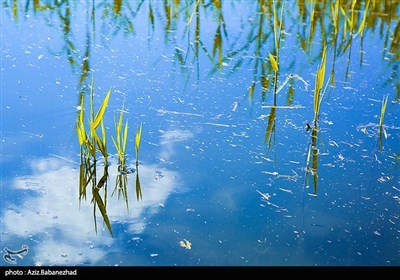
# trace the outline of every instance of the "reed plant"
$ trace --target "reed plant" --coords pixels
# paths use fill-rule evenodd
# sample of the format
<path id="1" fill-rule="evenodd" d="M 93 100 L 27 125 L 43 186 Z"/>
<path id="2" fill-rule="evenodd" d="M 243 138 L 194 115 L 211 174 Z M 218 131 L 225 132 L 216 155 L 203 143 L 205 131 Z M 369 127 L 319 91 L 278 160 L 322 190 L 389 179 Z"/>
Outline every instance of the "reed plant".
<path id="1" fill-rule="evenodd" d="M 318 124 L 320 112 L 321 104 L 323 98 L 329 84 L 330 77 L 327 81 L 324 90 L 323 88 L 325 80 L 326 60 L 326 46 L 323 46 L 323 50 L 321 58 L 321 63 L 316 73 L 315 88 L 314 87 L 313 110 L 314 115 L 313 122 L 313 126 L 308 125 L 307 130 L 311 128 L 312 129 L 311 136 L 308 146 L 306 156 L 305 179 L 305 183 L 307 187 L 309 184 L 309 174 L 313 175 L 313 184 L 314 190 L 313 194 L 317 196 L 318 182 L 318 160 L 319 150 L 317 145 L 318 133 Z"/>
<path id="2" fill-rule="evenodd" d="M 87 196 L 87 188 L 91 185 L 92 195 L 91 203 L 94 205 L 93 213 L 95 230 L 97 233 L 97 222 L 96 213 L 98 209 L 105 225 L 113 237 L 113 232 L 107 212 L 107 189 L 109 174 L 108 170 L 109 166 L 108 162 L 107 135 L 104 121 L 106 109 L 111 95 L 111 88 L 106 94 L 99 108 L 95 114 L 94 103 L 94 78 L 90 86 L 89 118 L 86 125 L 85 120 L 85 95 L 82 91 L 79 102 L 79 109 L 77 118 L 75 128 L 80 146 L 81 157 L 79 185 L 79 201 L 86 200 Z M 128 181 L 127 174 L 131 172 L 127 168 L 127 156 L 126 152 L 129 126 L 127 121 L 124 122 L 124 106 L 123 104 L 118 120 L 114 119 L 116 136 L 111 136 L 112 141 L 116 149 L 118 157 L 118 172 L 113 193 L 118 189 L 118 197 L 123 196 L 129 211 L 128 202 L 128 194 L 127 189 Z M 142 129 L 142 124 L 136 133 L 135 143 L 136 157 L 136 166 L 138 166 L 138 158 Z M 97 180 L 97 163 L 100 157 L 104 159 L 104 170 L 99 180 Z M 136 182 L 136 192 L 138 200 L 142 198 L 141 188 L 139 178 L 137 173 Z"/>

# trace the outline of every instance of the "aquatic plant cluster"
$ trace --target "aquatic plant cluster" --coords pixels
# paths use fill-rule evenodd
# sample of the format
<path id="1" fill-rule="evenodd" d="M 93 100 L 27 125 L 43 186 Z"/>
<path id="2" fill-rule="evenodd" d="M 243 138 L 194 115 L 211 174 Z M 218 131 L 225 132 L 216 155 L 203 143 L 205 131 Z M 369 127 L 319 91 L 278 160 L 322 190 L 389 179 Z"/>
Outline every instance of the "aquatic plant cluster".
<path id="1" fill-rule="evenodd" d="M 107 136 L 104 120 L 106 109 L 111 93 L 111 89 L 109 89 L 96 114 L 94 114 L 94 78 L 90 86 L 90 109 L 88 123 L 89 128 L 87 132 L 85 126 L 85 95 L 81 94 L 80 99 L 79 112 L 75 126 L 80 146 L 80 157 L 81 161 L 80 166 L 79 195 L 79 200 L 86 200 L 87 196 L 87 187 L 91 185 L 91 190 L 92 196 L 91 201 L 94 205 L 93 213 L 96 233 L 97 231 L 96 208 L 100 211 L 102 217 L 111 235 L 113 235 L 111 225 L 107 213 L 107 189 L 109 173 L 108 171 L 109 165 L 108 157 Z M 118 193 L 118 198 L 123 197 L 125 201 L 128 211 L 128 189 L 127 191 L 128 179 L 127 174 L 132 173 L 136 171 L 136 190 L 137 200 L 142 199 L 142 195 L 139 177 L 139 160 L 138 156 L 142 132 L 142 125 L 137 129 L 135 139 L 136 163 L 136 170 L 128 169 L 126 154 L 128 131 L 128 121 L 126 121 L 123 129 L 123 122 L 124 106 L 122 106 L 118 122 L 114 119 L 116 136 L 115 138 L 111 135 L 112 140 L 118 156 L 118 172 L 114 189 L 112 195 L 116 192 Z M 103 161 L 104 168 L 100 180 L 97 180 L 98 169 L 97 164 L 100 157 Z M 96 131 L 100 128 L 101 134 Z"/>

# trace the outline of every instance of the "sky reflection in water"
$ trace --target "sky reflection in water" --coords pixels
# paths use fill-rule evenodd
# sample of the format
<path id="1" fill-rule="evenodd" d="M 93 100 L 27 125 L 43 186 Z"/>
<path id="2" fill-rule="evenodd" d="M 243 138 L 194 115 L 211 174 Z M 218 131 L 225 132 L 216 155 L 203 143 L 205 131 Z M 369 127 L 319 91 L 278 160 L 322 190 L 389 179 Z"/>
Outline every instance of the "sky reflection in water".
<path id="1" fill-rule="evenodd" d="M 193 0 L 188 7 L 178 1 L 144 1 L 142 7 L 127 1 L 99 1 L 94 8 L 90 1 L 63 2 L 50 9 L 31 3 L 26 12 L 22 1 L 14 11 L 12 1 L 6 1 L 2 10 L 2 158 L 2 206 L 1 215 L 2 231 L 1 246 L 18 249 L 23 244 L 29 245 L 29 254 L 17 262 L 21 265 L 122 265 L 399 265 L 400 244 L 399 237 L 399 121 L 398 36 L 394 37 L 398 28 L 396 1 L 385 1 L 371 6 L 363 42 L 359 33 L 351 41 L 343 34 L 344 16 L 340 13 L 340 27 L 336 47 L 333 40 L 332 11 L 327 1 L 314 1 L 315 5 L 302 5 L 303 1 L 284 1 L 284 31 L 280 55 L 279 86 L 287 82 L 277 96 L 276 122 L 270 149 L 264 141 L 271 113 L 273 72 L 267 55 L 273 51 L 272 10 L 269 1 L 223 1 L 220 10 L 214 1 L 197 9 Z M 94 232 L 93 209 L 90 198 L 79 205 L 79 145 L 74 130 L 79 93 L 87 93 L 92 75 L 95 81 L 95 106 L 99 105 L 110 86 L 112 93 L 105 119 L 107 130 L 114 134 L 114 121 L 123 103 L 130 126 L 128 145 L 129 164 L 134 164 L 134 128 L 143 122 L 139 172 L 144 200 L 135 201 L 135 174 L 128 175 L 129 213 L 124 201 L 110 196 L 107 209 L 115 235 L 114 240 L 101 223 L 101 215 L 97 212 L 98 234 Z M 326 77 L 334 72 L 334 86 L 329 88 L 321 104 L 318 137 L 318 197 L 311 196 L 313 187 L 305 188 L 305 165 L 310 134 L 304 124 L 313 120 L 313 87 L 324 41 L 328 45 Z M 389 101 L 384 121 L 386 132 L 382 139 L 383 149 L 378 149 L 378 126 L 382 100 L 388 94 Z M 117 171 L 116 155 L 111 156 L 109 188 L 111 194 Z M 357 0 L 355 18 L 359 27 L 366 3 Z M 191 250 L 180 247 L 179 242 L 185 239 L 192 243 Z M 352 1 L 341 1 L 349 18 Z M 314 7 L 316 11 L 313 23 L 310 16 Z M 193 14 L 188 28 L 188 18 Z"/>

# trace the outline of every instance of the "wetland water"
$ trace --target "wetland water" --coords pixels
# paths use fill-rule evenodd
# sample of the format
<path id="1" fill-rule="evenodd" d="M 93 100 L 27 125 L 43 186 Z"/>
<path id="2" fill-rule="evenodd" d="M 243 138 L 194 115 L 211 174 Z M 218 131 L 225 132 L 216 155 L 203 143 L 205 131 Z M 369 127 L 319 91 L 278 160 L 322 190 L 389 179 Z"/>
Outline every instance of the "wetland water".
<path id="1" fill-rule="evenodd" d="M 3 0 L 1 11 L 1 251 L 4 257 L 6 248 L 19 251 L 26 244 L 30 250 L 21 258 L 16 258 L 17 265 L 98 265 L 102 266 L 213 265 L 400 265 L 400 162 L 399 1 L 276 1 L 165 1 L 81 0 L 41 1 Z M 80 198 L 81 149 L 76 130 L 77 118 L 84 107 L 86 122 L 89 117 L 89 98 L 92 87 L 95 112 L 112 89 L 103 119 L 105 132 L 115 138 L 114 118 L 117 123 L 122 106 L 124 122 L 129 121 L 126 156 L 128 171 L 125 199 L 112 194 L 119 171 L 117 151 L 108 135 L 107 215 L 113 234 L 112 238 L 98 207 L 93 217 L 92 189 L 88 188 L 86 200 Z M 314 90 L 317 72 L 322 63 L 324 45 L 326 49 L 325 77 L 318 116 L 315 122 Z M 143 124 L 139 156 L 139 166 L 135 166 L 135 130 Z M 104 159 L 100 156 L 97 164 L 98 174 L 103 172 Z M 137 175 L 140 175 L 141 199 L 137 199 Z M 279 69 L 276 73 L 270 54 L 275 57 Z M 382 102 L 387 97 L 388 101 L 382 118 Z M 86 97 L 84 106 L 80 102 L 82 96 Z M 3 257 L 1 265 L 9 265 Z"/>

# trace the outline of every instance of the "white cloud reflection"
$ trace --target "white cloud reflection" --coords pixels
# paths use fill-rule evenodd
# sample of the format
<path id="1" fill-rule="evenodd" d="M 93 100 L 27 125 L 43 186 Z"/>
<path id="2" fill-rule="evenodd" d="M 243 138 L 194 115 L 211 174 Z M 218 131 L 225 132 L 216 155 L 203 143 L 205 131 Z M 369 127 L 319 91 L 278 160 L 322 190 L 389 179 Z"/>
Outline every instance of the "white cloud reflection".
<path id="1" fill-rule="evenodd" d="M 32 170 L 32 175 L 16 177 L 13 182 L 13 187 L 24 191 L 24 201 L 20 204 L 14 204 L 3 210 L 2 221 L 3 232 L 8 232 L 2 236 L 3 242 L 10 240 L 17 236 L 24 239 L 32 235 L 38 245 L 31 245 L 30 252 L 33 262 L 39 262 L 45 265 L 69 265 L 92 264 L 97 262 L 110 251 L 111 246 L 115 240 L 111 238 L 107 230 L 102 228 L 101 214 L 97 210 L 98 234 L 94 233 L 93 206 L 90 202 L 90 197 L 79 206 L 78 193 L 79 170 L 76 164 L 54 157 L 40 159 L 36 159 L 30 163 Z M 114 229 L 116 221 L 123 223 L 127 231 L 133 234 L 138 234 L 144 231 L 146 218 L 154 214 L 160 206 L 165 204 L 168 196 L 178 188 L 178 173 L 157 164 L 150 165 L 142 164 L 139 168 L 139 174 L 142 188 L 143 200 L 137 203 L 135 189 L 136 173 L 128 175 L 129 214 L 123 199 L 117 200 L 117 195 L 109 197 L 115 185 L 116 166 L 114 163 L 109 169 L 109 193 L 107 211 Z M 193 136 L 190 132 L 172 131 L 162 132 L 160 144 L 161 149 L 160 154 L 164 156 L 174 154 L 174 143 L 186 140 Z"/>
<path id="2" fill-rule="evenodd" d="M 161 134 L 161 139 L 160 144 L 163 145 L 163 149 L 160 154 L 161 157 L 167 160 L 171 159 L 175 153 L 176 144 L 180 142 L 186 141 L 192 138 L 193 138 L 193 133 L 187 130 L 176 129 L 174 130 L 170 130 L 166 131 L 160 130 Z"/>

